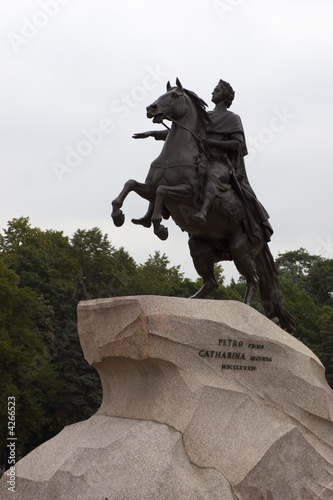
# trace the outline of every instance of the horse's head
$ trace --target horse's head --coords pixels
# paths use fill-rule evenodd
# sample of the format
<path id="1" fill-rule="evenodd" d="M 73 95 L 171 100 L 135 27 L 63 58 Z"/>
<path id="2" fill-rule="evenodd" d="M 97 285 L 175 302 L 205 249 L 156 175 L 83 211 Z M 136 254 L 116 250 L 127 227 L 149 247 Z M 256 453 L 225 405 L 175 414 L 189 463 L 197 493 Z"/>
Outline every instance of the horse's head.
<path id="1" fill-rule="evenodd" d="M 161 123 L 165 119 L 173 119 L 178 120 L 184 116 L 188 108 L 188 98 L 180 82 L 177 77 L 176 84 L 178 86 L 172 87 L 168 81 L 167 86 L 167 92 L 160 96 L 159 98 L 146 108 L 148 118 L 152 118 L 154 123 Z"/>

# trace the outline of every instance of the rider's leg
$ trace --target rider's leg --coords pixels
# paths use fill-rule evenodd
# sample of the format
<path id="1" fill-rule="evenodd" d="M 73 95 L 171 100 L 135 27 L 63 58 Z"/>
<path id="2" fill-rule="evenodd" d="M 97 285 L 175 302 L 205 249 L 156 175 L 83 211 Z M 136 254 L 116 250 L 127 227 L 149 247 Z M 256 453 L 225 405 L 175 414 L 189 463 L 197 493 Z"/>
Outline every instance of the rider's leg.
<path id="1" fill-rule="evenodd" d="M 191 215 L 191 219 L 195 220 L 197 222 L 201 223 L 205 223 L 206 221 L 206 217 L 209 210 L 216 195 L 216 186 L 214 181 L 212 180 L 208 180 L 205 188 L 204 199 L 203 204 L 199 212 L 196 213 Z"/>

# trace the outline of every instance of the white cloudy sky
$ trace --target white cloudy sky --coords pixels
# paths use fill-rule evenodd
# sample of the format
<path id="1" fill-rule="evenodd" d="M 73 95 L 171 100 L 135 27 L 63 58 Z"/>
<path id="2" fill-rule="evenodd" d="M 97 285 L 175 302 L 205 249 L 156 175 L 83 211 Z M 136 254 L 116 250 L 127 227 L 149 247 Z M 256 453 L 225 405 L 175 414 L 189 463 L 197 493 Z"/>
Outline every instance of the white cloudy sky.
<path id="1" fill-rule="evenodd" d="M 6 227 L 7 221 L 15 217 L 30 216 L 32 226 L 62 230 L 70 236 L 79 228 L 101 227 L 116 247 L 124 246 L 137 262 L 144 262 L 155 249 L 165 252 L 173 265 L 180 264 L 187 277 L 197 277 L 187 250 L 187 238 L 172 222 L 168 222 L 170 236 L 167 242 L 160 242 L 149 230 L 131 225 L 130 219 L 145 213 L 146 202 L 131 194 L 124 208 L 128 220 L 122 228 L 115 228 L 110 218 L 110 203 L 130 177 L 143 182 L 151 162 L 158 154 L 162 144 L 151 139 L 136 141 L 131 138 L 132 133 L 157 128 L 146 117 L 144 108 L 164 92 L 166 81 L 179 77 L 185 87 L 192 89 L 211 105 L 211 92 L 220 77 L 230 82 L 237 94 L 231 110 L 241 115 L 250 151 L 247 164 L 249 178 L 258 197 L 270 214 L 275 233 L 270 245 L 273 254 L 302 247 L 333 259 L 332 196 L 332 144 L 333 40 L 333 2 L 329 0 L 39 0 L 0 0 L 0 51 L 2 67 L 0 84 L 2 160 L 0 228 Z M 231 263 L 226 266 L 226 276 L 238 276 Z M 59 173 L 59 164 L 65 165 L 68 171 Z M 86 145 L 89 133 L 95 144 Z M 104 127 L 97 138 L 96 129 Z"/>

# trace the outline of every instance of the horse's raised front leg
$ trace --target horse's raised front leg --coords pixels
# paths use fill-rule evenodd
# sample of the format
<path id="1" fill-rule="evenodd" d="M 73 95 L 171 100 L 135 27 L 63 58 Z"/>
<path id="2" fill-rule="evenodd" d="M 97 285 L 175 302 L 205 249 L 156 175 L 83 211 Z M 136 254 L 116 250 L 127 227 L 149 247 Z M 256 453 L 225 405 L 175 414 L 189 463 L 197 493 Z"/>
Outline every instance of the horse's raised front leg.
<path id="1" fill-rule="evenodd" d="M 188 184 L 181 184 L 176 186 L 167 186 L 163 185 L 159 186 L 156 190 L 156 194 L 154 210 L 151 220 L 153 224 L 154 228 L 154 232 L 159 238 L 163 240 L 167 239 L 168 235 L 168 229 L 161 224 L 162 218 L 162 211 L 165 200 L 166 197 L 171 198 L 177 198 L 187 196 L 191 193 L 191 186 Z"/>
<path id="2" fill-rule="evenodd" d="M 112 202 L 112 206 L 113 208 L 111 216 L 115 225 L 119 227 L 123 225 L 125 217 L 121 209 L 124 201 L 129 193 L 133 191 L 145 199 L 153 201 L 155 195 L 155 191 L 151 185 L 144 183 L 140 183 L 132 179 L 126 182 L 123 189 L 119 195 Z"/>

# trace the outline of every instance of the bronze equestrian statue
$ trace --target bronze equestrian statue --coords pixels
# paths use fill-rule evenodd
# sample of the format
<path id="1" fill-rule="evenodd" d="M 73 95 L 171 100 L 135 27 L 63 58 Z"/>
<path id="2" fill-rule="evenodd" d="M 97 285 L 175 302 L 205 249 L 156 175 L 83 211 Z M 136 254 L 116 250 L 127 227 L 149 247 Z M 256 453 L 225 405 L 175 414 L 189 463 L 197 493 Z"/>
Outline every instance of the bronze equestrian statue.
<path id="1" fill-rule="evenodd" d="M 147 108 L 147 115 L 155 123 L 163 123 L 164 118 L 173 122 L 169 130 L 145 132 L 133 135 L 136 139 L 150 137 L 165 141 L 161 153 L 152 163 L 145 184 L 132 180 L 127 181 L 118 197 L 112 203 L 112 217 L 116 227 L 124 224 L 124 215 L 121 208 L 127 195 L 133 191 L 150 202 L 146 215 L 139 219 L 132 219 L 133 223 L 149 227 L 153 225 L 154 233 L 164 241 L 168 236 L 168 229 L 160 223 L 171 216 L 178 226 L 189 234 L 189 246 L 195 269 L 203 280 L 203 285 L 192 298 L 203 298 L 218 287 L 214 274 L 214 263 L 224 260 L 233 260 L 239 273 L 245 277 L 247 285 L 244 301 L 248 306 L 258 285 L 266 315 L 291 334 L 295 331 L 295 320 L 285 309 L 280 295 L 275 264 L 267 243 L 273 232 L 268 220 L 269 216 L 258 200 L 249 183 L 245 170 L 244 157 L 247 153 L 243 128 L 239 116 L 228 110 L 234 98 L 234 92 L 229 84 L 220 79 L 211 96 L 216 108 L 210 112 L 206 111 L 206 103 L 193 92 L 184 88 L 177 78 L 174 88 L 168 83 L 166 92 Z"/>

